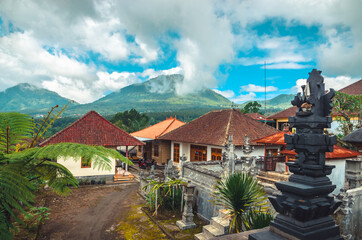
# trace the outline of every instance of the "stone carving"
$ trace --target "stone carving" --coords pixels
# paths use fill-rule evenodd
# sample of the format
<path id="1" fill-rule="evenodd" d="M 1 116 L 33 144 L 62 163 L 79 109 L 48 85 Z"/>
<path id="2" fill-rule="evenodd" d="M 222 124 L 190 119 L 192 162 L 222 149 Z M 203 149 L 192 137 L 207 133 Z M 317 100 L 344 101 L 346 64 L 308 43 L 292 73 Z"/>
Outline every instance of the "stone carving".
<path id="1" fill-rule="evenodd" d="M 195 186 L 189 183 L 185 186 L 183 186 L 185 206 L 184 205 L 184 210 L 182 216 L 182 220 L 177 221 L 176 224 L 179 228 L 183 230 L 188 229 L 194 228 L 197 226 L 196 225 L 193 221 L 193 216 L 194 216 L 192 207 L 193 201 L 193 197 Z"/>
<path id="2" fill-rule="evenodd" d="M 153 165 L 152 164 L 149 176 L 150 179 L 155 179 L 155 175 L 154 170 L 155 172 L 155 166 Z"/>
<path id="3" fill-rule="evenodd" d="M 180 178 L 182 179 L 184 176 L 184 167 L 186 163 L 187 159 L 186 155 L 184 153 L 180 158 L 180 169 L 181 167 L 180 172 Z"/>
<path id="4" fill-rule="evenodd" d="M 233 174 L 235 171 L 235 166 L 236 154 L 234 153 L 235 147 L 233 144 L 233 135 L 230 135 L 228 141 L 228 142 L 225 146 L 225 152 L 223 155 L 222 162 L 222 166 L 224 170 L 223 173 L 224 176 L 228 176 L 229 174 Z"/>
<path id="5" fill-rule="evenodd" d="M 336 144 L 336 137 L 325 135 L 323 130 L 330 127 L 332 120 L 329 115 L 332 107 L 331 100 L 335 94 L 333 88 L 326 94 L 322 76 L 320 71 L 313 69 L 307 81 L 306 85 L 302 87 L 303 91 L 303 96 L 299 93 L 291 103 L 298 108 L 295 116 L 289 118 L 290 128 L 296 128 L 296 133 L 291 135 L 285 134 L 285 141 L 287 144 L 287 149 L 297 151 L 297 160 L 294 162 L 288 162 L 289 169 L 293 174 L 287 182 L 279 182 L 274 185 L 283 193 L 275 197 L 273 196 L 269 198 L 276 211 L 280 213 L 270 224 L 270 232 L 264 232 L 250 235 L 248 239 L 269 239 L 266 234 L 272 232 L 289 239 L 305 239 L 312 240 L 327 239 L 342 240 L 338 227 L 330 216 L 338 207 L 342 203 L 327 195 L 335 189 L 335 187 L 326 175 L 330 175 L 334 166 L 325 165 L 325 152 L 333 152 L 333 145 Z"/>

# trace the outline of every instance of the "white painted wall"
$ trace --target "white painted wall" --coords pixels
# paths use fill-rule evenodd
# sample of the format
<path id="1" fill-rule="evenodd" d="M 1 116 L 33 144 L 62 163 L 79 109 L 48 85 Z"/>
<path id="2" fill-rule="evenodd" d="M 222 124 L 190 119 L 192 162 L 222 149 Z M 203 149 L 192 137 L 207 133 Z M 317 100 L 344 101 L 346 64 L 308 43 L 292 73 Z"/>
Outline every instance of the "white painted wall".
<path id="1" fill-rule="evenodd" d="M 337 160 L 327 160 L 326 163 L 328 165 L 335 165 L 335 168 L 333 169 L 331 174 L 329 175 L 328 176 L 332 182 L 332 184 L 336 185 L 336 187 L 332 194 L 337 195 L 340 191 L 340 189 L 344 186 L 345 174 L 345 167 L 346 163 L 345 159 L 339 159 Z"/>
<path id="2" fill-rule="evenodd" d="M 190 150 L 191 144 L 189 143 L 185 143 L 172 141 L 171 144 L 171 158 L 173 162 L 173 153 L 174 143 L 176 143 L 180 144 L 180 158 L 184 153 L 187 158 L 187 161 L 190 161 Z M 195 145 L 206 146 L 207 148 L 207 161 L 211 161 L 211 149 L 214 148 L 222 149 L 222 153 L 225 152 L 225 147 L 209 145 L 201 144 L 193 144 Z M 254 150 L 251 152 L 249 156 L 264 156 L 264 146 L 254 146 Z M 235 150 L 235 154 L 237 155 L 237 159 L 243 156 L 246 156 L 243 151 L 244 150 L 240 147 L 236 147 Z"/>
<path id="3" fill-rule="evenodd" d="M 81 168 L 81 161 L 80 157 L 76 158 L 70 157 L 65 158 L 61 157 L 62 158 L 58 158 L 57 163 L 61 164 L 67 168 L 75 177 L 86 176 L 87 176 L 110 175 L 115 174 L 115 165 L 116 161 L 114 159 L 110 158 L 111 162 L 111 170 L 98 170 L 98 168 L 94 168 L 92 164 L 92 168 Z"/>

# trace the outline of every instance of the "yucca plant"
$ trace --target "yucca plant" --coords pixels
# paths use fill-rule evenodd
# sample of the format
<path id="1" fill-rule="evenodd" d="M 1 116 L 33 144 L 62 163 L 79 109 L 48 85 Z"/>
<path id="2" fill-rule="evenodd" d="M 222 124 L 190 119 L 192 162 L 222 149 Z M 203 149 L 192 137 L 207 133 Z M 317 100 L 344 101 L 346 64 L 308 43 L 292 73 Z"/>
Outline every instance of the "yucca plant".
<path id="1" fill-rule="evenodd" d="M 220 206 L 228 210 L 228 217 L 230 217 L 231 221 L 229 232 L 232 233 L 239 232 L 250 229 L 250 212 L 258 210 L 258 211 L 263 212 L 267 211 L 267 198 L 263 189 L 252 176 L 244 173 L 235 173 L 216 182 L 213 203 Z"/>
<path id="2" fill-rule="evenodd" d="M 12 228 L 11 217 L 20 222 L 15 213 L 15 209 L 26 215 L 24 207 L 30 207 L 34 200 L 35 182 L 47 183 L 57 194 L 66 195 L 70 193 L 70 186 L 77 186 L 78 182 L 69 170 L 62 165 L 56 162 L 57 157 L 86 157 L 92 160 L 92 167 L 100 169 L 111 169 L 111 162 L 110 158 L 118 159 L 131 165 L 133 163 L 114 150 L 105 148 L 101 146 L 90 146 L 82 144 L 68 143 L 62 143 L 54 145 L 48 145 L 41 148 L 35 147 L 41 136 L 64 110 L 67 106 L 63 107 L 60 111 L 56 105 L 43 119 L 37 126 L 29 115 L 17 113 L 0 113 L 0 239 L 8 239 L 12 237 L 10 229 Z"/>

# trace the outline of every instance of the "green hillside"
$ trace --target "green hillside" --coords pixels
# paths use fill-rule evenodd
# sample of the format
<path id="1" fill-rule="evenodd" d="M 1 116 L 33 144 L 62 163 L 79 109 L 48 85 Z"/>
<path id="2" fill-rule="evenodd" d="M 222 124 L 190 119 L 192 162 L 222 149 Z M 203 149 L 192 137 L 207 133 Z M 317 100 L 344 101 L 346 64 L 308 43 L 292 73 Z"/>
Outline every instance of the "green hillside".
<path id="1" fill-rule="evenodd" d="M 182 95 L 177 95 L 175 91 L 175 87 L 178 82 L 182 81 L 183 77 L 182 75 L 168 75 L 166 76 L 159 76 L 143 83 L 130 85 L 116 92 L 114 92 L 92 103 L 74 106 L 67 111 L 70 114 L 81 114 L 93 109 L 103 114 L 112 114 L 134 108 L 141 112 L 169 112 L 184 109 L 198 109 L 203 108 L 218 109 L 232 106 L 230 100 L 220 95 L 209 89 L 205 89 L 197 93 Z"/>
<path id="2" fill-rule="evenodd" d="M 292 106 L 291 103 L 291 102 L 294 98 L 295 94 L 281 94 L 279 95 L 266 101 L 267 109 L 267 115 L 270 115 L 286 109 Z M 261 112 L 264 113 L 264 106 L 265 102 L 263 101 L 256 101 L 262 106 L 261 108 Z M 244 107 L 248 102 L 241 104 L 241 107 Z"/>
<path id="3" fill-rule="evenodd" d="M 25 113 L 30 113 L 32 114 L 48 112 L 50 108 L 56 105 L 62 105 L 67 104 L 70 100 L 62 97 L 56 93 L 48 90 L 31 85 L 27 83 L 22 83 L 10 88 L 9 88 L 2 92 L 0 92 L 0 112 L 6 112 L 15 111 Z"/>

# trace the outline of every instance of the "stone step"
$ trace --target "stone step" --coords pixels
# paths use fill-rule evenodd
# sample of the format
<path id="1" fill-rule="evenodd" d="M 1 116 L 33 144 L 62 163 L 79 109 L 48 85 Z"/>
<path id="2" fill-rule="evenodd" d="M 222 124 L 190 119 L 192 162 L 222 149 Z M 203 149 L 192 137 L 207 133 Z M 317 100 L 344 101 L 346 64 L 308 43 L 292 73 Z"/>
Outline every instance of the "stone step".
<path id="1" fill-rule="evenodd" d="M 211 225 L 221 230 L 224 234 L 228 234 L 229 230 L 230 223 L 228 218 L 212 217 L 210 222 L 210 226 Z"/>
<path id="2" fill-rule="evenodd" d="M 229 211 L 226 209 L 220 209 L 218 212 L 218 217 L 221 218 L 227 218 L 229 215 Z"/>
<path id="3" fill-rule="evenodd" d="M 261 181 L 269 183 L 273 183 L 272 184 L 279 181 L 280 180 L 278 180 L 271 178 L 258 175 L 256 177 Z"/>
<path id="4" fill-rule="evenodd" d="M 222 230 L 219 229 L 211 225 L 205 225 L 207 226 L 203 226 L 203 232 L 207 239 L 220 236 L 225 235 Z"/>
<path id="5" fill-rule="evenodd" d="M 208 240 L 208 237 L 207 239 L 204 233 L 197 233 L 199 234 L 195 234 L 194 237 L 195 240 Z"/>

